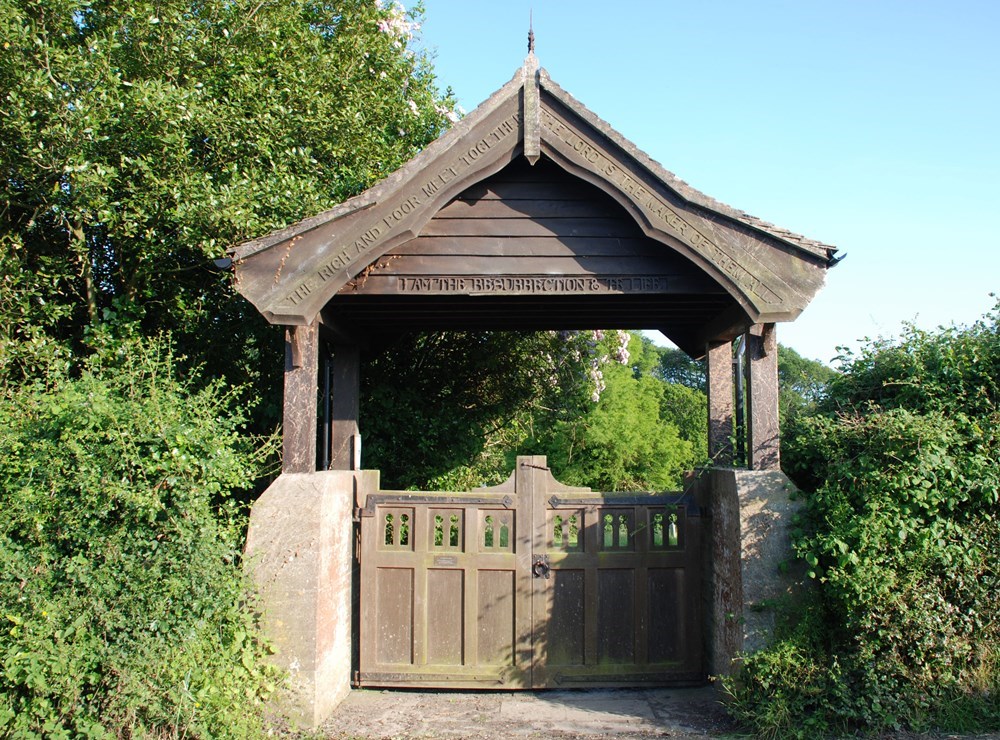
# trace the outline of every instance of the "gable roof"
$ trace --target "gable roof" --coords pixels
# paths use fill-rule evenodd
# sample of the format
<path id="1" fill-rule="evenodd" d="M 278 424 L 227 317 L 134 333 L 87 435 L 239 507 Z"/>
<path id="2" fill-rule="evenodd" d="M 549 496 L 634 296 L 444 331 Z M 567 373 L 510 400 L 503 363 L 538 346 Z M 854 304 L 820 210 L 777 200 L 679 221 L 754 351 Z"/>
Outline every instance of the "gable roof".
<path id="1" fill-rule="evenodd" d="M 567 173 L 602 190 L 629 213 L 646 237 L 687 258 L 724 289 L 738 307 L 736 324 L 794 320 L 820 289 L 837 248 L 787 231 L 709 197 L 670 173 L 556 84 L 530 53 L 523 67 L 491 97 L 393 174 L 364 192 L 327 211 L 232 249 L 238 289 L 274 324 L 310 324 L 336 295 L 383 255 L 417 237 L 433 217 L 456 196 L 501 171 L 521 156 L 534 163 L 544 156 Z M 724 334 L 723 323 L 706 319 L 703 335 Z"/>

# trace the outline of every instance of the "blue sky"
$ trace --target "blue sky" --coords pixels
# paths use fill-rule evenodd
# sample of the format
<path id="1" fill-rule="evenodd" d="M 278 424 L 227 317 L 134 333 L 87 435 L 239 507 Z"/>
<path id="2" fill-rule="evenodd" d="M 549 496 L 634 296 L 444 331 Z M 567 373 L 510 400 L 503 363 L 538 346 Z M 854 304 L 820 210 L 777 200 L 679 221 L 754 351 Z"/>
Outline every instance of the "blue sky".
<path id="1" fill-rule="evenodd" d="M 989 293 L 1000 290 L 1000 134 L 1000 3 L 993 0 L 888 0 L 643 2 L 426 0 L 421 43 L 435 54 L 435 67 L 442 87 L 451 86 L 463 108 L 471 110 L 514 75 L 525 57 L 529 12 L 533 14 L 537 57 L 555 81 L 665 167 L 708 195 L 769 221 L 836 246 L 850 256 L 829 274 L 826 288 L 795 323 L 778 325 L 779 340 L 809 357 L 830 362 L 840 345 L 856 347 L 861 337 L 894 336 L 906 320 L 924 328 L 973 322 L 995 304 Z"/>

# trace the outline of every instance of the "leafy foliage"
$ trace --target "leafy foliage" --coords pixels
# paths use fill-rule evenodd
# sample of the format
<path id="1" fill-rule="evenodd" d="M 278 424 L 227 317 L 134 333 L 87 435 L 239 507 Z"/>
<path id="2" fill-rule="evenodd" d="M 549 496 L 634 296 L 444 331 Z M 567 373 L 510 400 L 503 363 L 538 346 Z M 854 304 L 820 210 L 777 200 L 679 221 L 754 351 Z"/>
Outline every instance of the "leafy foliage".
<path id="1" fill-rule="evenodd" d="M 789 423 L 797 416 L 815 412 L 819 403 L 825 398 L 829 384 L 838 376 L 838 372 L 823 363 L 803 357 L 793 349 L 779 344 L 778 351 L 779 397 L 779 411 L 782 422 Z"/>
<path id="2" fill-rule="evenodd" d="M 331 207 L 389 173 L 439 135 L 455 115 L 450 95 L 439 95 L 428 59 L 409 48 L 420 14 L 372 0 L 310 1 L 0 0 L 0 412 L 0 703 L 0 734 L 18 736 L 248 736 L 260 729 L 260 704 L 272 681 L 238 565 L 245 515 L 229 501 L 261 474 L 263 457 L 277 452 L 247 431 L 273 428 L 280 405 L 281 339 L 212 264 L 231 245 Z"/>
<path id="3" fill-rule="evenodd" d="M 665 382 L 678 384 L 704 392 L 706 388 L 706 368 L 704 360 L 694 360 L 681 350 L 676 348 L 662 348 L 659 352 L 659 361 L 653 371 L 655 375 Z"/>
<path id="4" fill-rule="evenodd" d="M 601 490 L 669 489 L 679 487 L 682 474 L 706 458 L 706 405 L 704 393 L 662 382 L 655 376 L 660 350 L 636 333 L 598 332 L 499 332 L 420 335 L 398 339 L 390 350 L 380 354 L 365 368 L 362 413 L 365 425 L 364 466 L 379 467 L 387 486 L 459 490 L 501 481 L 509 474 L 517 454 L 544 454 L 560 480 Z"/>
<path id="5" fill-rule="evenodd" d="M 248 381 L 268 393 L 280 368 L 280 338 L 211 266 L 224 248 L 329 208 L 388 174 L 438 135 L 454 115 L 451 98 L 439 96 L 428 60 L 407 48 L 419 17 L 367 0 L 332 3 L 231 1 L 0 0 L 0 141 L 0 246 L 11 297 L 5 306 L 18 320 L 4 324 L 2 340 L 7 371 L 29 375 L 38 369 L 36 339 L 59 344 L 65 357 L 79 350 L 88 329 L 112 316 L 139 320 L 145 336 L 170 329 L 184 354 L 237 383 Z"/>
<path id="6" fill-rule="evenodd" d="M 0 401 L 0 611 L 5 626 L 0 632 L 0 733 L 8 736 L 85 737 L 160 734 L 242 737 L 261 728 L 262 703 L 275 679 L 261 661 L 264 651 L 239 568 L 243 517 L 226 493 L 255 479 L 267 450 L 241 432 L 231 399 L 218 382 L 195 389 L 196 378 L 177 380 L 174 360 L 164 342 L 120 344 L 116 353 L 92 357 L 78 379 L 50 376 L 48 385 L 27 385 L 6 391 Z"/>
<path id="7" fill-rule="evenodd" d="M 995 311 L 973 327 L 928 333 L 911 328 L 897 345 L 878 341 L 850 359 L 845 372 L 834 379 L 817 415 L 799 417 L 787 435 L 786 469 L 808 490 L 802 519 L 794 534 L 797 550 L 818 585 L 805 609 L 822 617 L 791 633 L 772 649 L 748 658 L 736 691 L 744 715 L 756 722 L 758 731 L 795 735 L 806 716 L 823 735 L 855 727 L 873 731 L 901 726 L 919 730 L 935 727 L 961 731 L 1000 727 L 1000 525 L 995 515 L 1000 495 L 1000 385 L 1000 315 Z M 823 672 L 807 674 L 795 669 L 799 662 L 823 667 Z"/>

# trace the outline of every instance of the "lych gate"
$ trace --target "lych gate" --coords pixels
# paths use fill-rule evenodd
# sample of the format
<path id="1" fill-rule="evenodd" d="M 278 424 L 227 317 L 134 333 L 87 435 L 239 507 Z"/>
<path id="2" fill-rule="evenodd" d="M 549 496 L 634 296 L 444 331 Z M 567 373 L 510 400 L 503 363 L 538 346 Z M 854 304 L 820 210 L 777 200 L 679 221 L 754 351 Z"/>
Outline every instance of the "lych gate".
<path id="1" fill-rule="evenodd" d="M 822 286 L 835 249 L 784 231 L 702 195 L 661 168 L 550 80 L 530 53 L 521 71 L 486 102 L 385 181 L 334 209 L 233 250 L 238 289 L 272 322 L 286 326 L 283 474 L 253 507 L 249 547 L 278 655 L 298 682 L 288 705 L 309 721 L 319 721 L 354 681 L 373 685 L 561 686 L 696 681 L 725 669 L 743 637 L 736 615 L 742 612 L 747 542 L 739 527 L 751 494 L 772 478 L 731 469 L 734 410 L 732 341 L 746 337 L 746 466 L 753 471 L 778 471 L 777 350 L 774 324 L 795 319 Z M 539 458 L 520 458 L 509 483 L 495 489 L 442 495 L 380 491 L 377 471 L 361 471 L 358 397 L 361 338 L 415 330 L 657 328 L 691 356 L 707 358 L 710 454 L 718 467 L 678 494 L 615 497 L 559 486 Z M 360 593 L 360 612 L 352 618 L 352 586 Z M 360 559 L 359 579 L 351 575 L 356 554 Z"/>

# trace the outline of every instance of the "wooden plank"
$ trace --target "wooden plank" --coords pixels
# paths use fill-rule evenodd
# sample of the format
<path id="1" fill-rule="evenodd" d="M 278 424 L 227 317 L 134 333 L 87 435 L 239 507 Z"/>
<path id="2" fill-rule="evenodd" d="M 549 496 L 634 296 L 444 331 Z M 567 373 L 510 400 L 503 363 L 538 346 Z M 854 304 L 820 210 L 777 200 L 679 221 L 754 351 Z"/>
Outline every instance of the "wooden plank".
<path id="1" fill-rule="evenodd" d="M 516 664 L 516 649 L 518 640 L 517 617 L 515 609 L 516 597 L 515 572 L 506 570 L 479 570 L 478 575 L 478 651 L 475 662 L 479 665 L 511 666 Z"/>
<path id="2" fill-rule="evenodd" d="M 631 220 L 626 211 L 608 197 L 599 199 L 595 198 L 563 199 L 525 199 L 497 200 L 493 199 L 471 200 L 458 199 L 451 202 L 435 214 L 431 221 L 468 218 L 485 219 L 566 218 L 591 218 L 598 217 Z"/>
<path id="3" fill-rule="evenodd" d="M 460 194 L 459 199 L 471 201 L 480 200 L 541 200 L 563 199 L 568 200 L 602 198 L 610 198 L 597 188 L 581 180 L 554 182 L 543 181 L 529 182 L 509 182 L 493 179 L 473 185 Z"/>
<path id="4" fill-rule="evenodd" d="M 635 628 L 635 661 L 638 666 L 648 666 L 648 650 L 650 634 L 652 627 L 648 598 L 648 581 L 650 561 L 649 544 L 650 544 L 649 511 L 647 506 L 637 506 L 633 508 L 632 531 L 633 549 L 636 555 L 634 563 L 634 592 L 633 596 L 635 604 L 634 618 Z"/>
<path id="5" fill-rule="evenodd" d="M 584 570 L 561 567 L 552 571 L 546 607 L 549 616 L 544 622 L 543 641 L 540 651 L 535 654 L 542 654 L 547 671 L 557 670 L 559 666 L 583 665 L 585 661 L 585 644 L 584 621 L 586 595 Z"/>
<path id="6" fill-rule="evenodd" d="M 585 551 L 590 558 L 586 572 L 585 588 L 590 597 L 586 600 L 584 613 L 585 623 L 585 639 L 586 665 L 591 668 L 599 664 L 599 631 L 598 624 L 599 620 L 597 595 L 598 591 L 598 561 L 600 546 L 600 516 L 601 508 L 597 506 L 590 506 L 585 511 L 586 528 L 585 533 Z"/>
<path id="7" fill-rule="evenodd" d="M 747 440 L 748 467 L 755 470 L 780 470 L 780 443 L 778 401 L 778 357 L 775 324 L 753 326 L 746 336 L 746 366 L 748 385 L 747 409 L 748 413 Z"/>
<path id="8" fill-rule="evenodd" d="M 649 620 L 647 661 L 651 664 L 682 660 L 681 646 L 685 641 L 685 621 L 683 613 L 684 602 L 681 597 L 684 570 L 676 568 L 655 568 L 648 571 L 646 589 Z"/>
<path id="9" fill-rule="evenodd" d="M 437 665 L 462 665 L 464 657 L 464 618 L 464 571 L 460 569 L 448 569 L 430 568 L 427 574 L 427 620 L 426 663 Z"/>
<path id="10" fill-rule="evenodd" d="M 617 569 L 603 568 L 598 571 L 597 588 L 597 598 L 598 662 L 603 665 L 630 664 L 635 662 L 634 603 L 634 573 L 632 569 L 626 568 Z"/>
<path id="11" fill-rule="evenodd" d="M 494 220 L 483 220 L 472 218 L 435 219 L 427 223 L 420 233 L 425 236 L 500 236 L 505 237 L 552 236 L 629 237 L 635 238 L 643 234 L 634 221 L 624 218 L 596 218 L 584 217 L 580 218 L 498 219 Z"/>
<path id="12" fill-rule="evenodd" d="M 681 607 L 685 625 L 685 640 L 683 644 L 683 663 L 689 669 L 707 675 L 705 670 L 704 619 L 704 607 L 702 571 L 704 542 L 703 535 L 703 519 L 699 516 L 687 516 L 684 527 L 686 561 L 684 569 L 684 584 L 685 598 Z"/>
<path id="13" fill-rule="evenodd" d="M 387 255 L 391 259 L 386 263 L 391 266 L 397 256 L 423 255 L 430 256 L 472 256 L 507 257 L 584 256 L 644 256 L 668 259 L 672 258 L 681 263 L 691 265 L 688 260 L 662 243 L 643 237 L 617 237 L 610 239 L 599 237 L 578 237 L 566 236 L 509 238 L 499 237 L 459 237 L 447 236 L 439 237 L 421 236 L 410 240 L 395 248 Z"/>
<path id="14" fill-rule="evenodd" d="M 707 365 L 708 429 L 708 453 L 714 465 L 727 466 L 733 464 L 733 450 L 732 439 L 734 431 L 733 423 L 735 410 L 733 364 L 732 346 L 730 342 L 713 342 L 708 344 L 706 353 Z"/>
<path id="15" fill-rule="evenodd" d="M 576 256 L 558 257 L 499 256 L 495 257 L 467 256 L 455 257 L 409 256 L 391 260 L 385 267 L 375 270 L 358 284 L 358 290 L 363 290 L 367 282 L 392 275 L 413 276 L 465 276 L 476 277 L 515 276 L 574 277 L 584 275 L 624 275 L 655 278 L 665 275 L 683 276 L 709 290 L 716 285 L 710 278 L 691 268 L 689 264 L 667 252 L 659 258 L 653 257 Z"/>
<path id="16" fill-rule="evenodd" d="M 282 440 L 283 444 L 282 471 L 288 473 L 307 473 L 316 472 L 318 379 L 319 369 L 319 339 L 318 322 L 311 325 L 290 327 L 285 330 L 285 360 Z"/>
<path id="17" fill-rule="evenodd" d="M 381 568 L 375 572 L 376 590 L 375 600 L 377 617 L 376 640 L 376 659 L 379 664 L 412 664 L 413 660 L 412 620 L 413 616 L 413 569 Z"/>
<path id="18" fill-rule="evenodd" d="M 334 348 L 331 371 L 332 381 L 330 447 L 329 467 L 333 470 L 351 470 L 360 468 L 359 398 L 360 394 L 360 348 L 356 345 L 337 344 Z"/>

